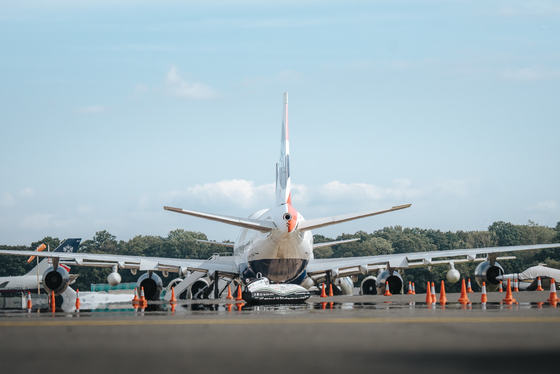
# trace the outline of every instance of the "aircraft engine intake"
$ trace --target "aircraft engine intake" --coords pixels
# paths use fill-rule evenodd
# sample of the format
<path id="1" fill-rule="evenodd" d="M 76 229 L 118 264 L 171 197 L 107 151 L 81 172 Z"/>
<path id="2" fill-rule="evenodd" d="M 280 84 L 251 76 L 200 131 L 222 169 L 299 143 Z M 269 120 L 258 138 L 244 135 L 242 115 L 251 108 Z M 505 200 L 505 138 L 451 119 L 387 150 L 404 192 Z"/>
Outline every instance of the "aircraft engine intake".
<path id="1" fill-rule="evenodd" d="M 377 278 L 373 276 L 368 276 L 361 282 L 360 289 L 360 295 L 376 295 L 377 293 Z"/>
<path id="2" fill-rule="evenodd" d="M 476 267 L 475 272 L 475 278 L 478 285 L 482 287 L 482 282 L 485 282 L 488 291 L 492 291 L 497 289 L 500 281 L 495 278 L 498 276 L 504 274 L 504 269 L 500 264 L 496 262 L 492 266 L 489 260 L 481 263 Z"/>
<path id="3" fill-rule="evenodd" d="M 389 284 L 389 290 L 391 294 L 400 294 L 403 286 L 403 281 L 401 276 L 397 271 L 393 271 L 393 274 L 386 270 L 377 276 L 377 294 L 381 295 L 385 293 L 385 286 L 387 281 Z"/>
<path id="4" fill-rule="evenodd" d="M 191 285 L 190 290 L 190 298 L 193 299 L 204 299 L 208 298 L 208 292 L 207 292 L 211 283 L 210 279 L 207 277 L 203 277 L 201 278 L 200 278 Z"/>
<path id="5" fill-rule="evenodd" d="M 155 301 L 159 300 L 163 287 L 163 283 L 161 279 L 158 275 L 153 272 L 147 272 L 138 279 L 137 284 L 138 292 L 140 292 L 141 288 L 144 287 L 144 294 L 146 299 L 150 301 Z"/>
<path id="6" fill-rule="evenodd" d="M 68 272 L 63 266 L 58 266 L 56 270 L 52 267 L 48 268 L 43 275 L 43 285 L 46 291 L 50 293 L 54 290 L 55 295 L 59 295 L 65 291 L 69 285 L 70 281 L 70 277 Z"/>

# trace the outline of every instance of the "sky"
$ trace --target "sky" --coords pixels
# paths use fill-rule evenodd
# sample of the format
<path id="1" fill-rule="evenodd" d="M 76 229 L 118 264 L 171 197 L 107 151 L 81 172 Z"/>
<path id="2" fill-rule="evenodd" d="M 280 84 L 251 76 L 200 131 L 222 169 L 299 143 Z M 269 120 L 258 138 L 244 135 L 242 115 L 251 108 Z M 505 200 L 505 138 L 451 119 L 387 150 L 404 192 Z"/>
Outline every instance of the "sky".
<path id="1" fill-rule="evenodd" d="M 54 1 L 3 2 L 0 20 L 0 245 L 28 245 L 47 236 L 92 238 L 97 231 L 106 230 L 122 241 L 138 235 L 166 236 L 173 229 L 205 232 L 211 240 L 235 240 L 238 228 L 164 211 L 163 205 L 243 217 L 274 204 L 275 165 L 279 156 L 283 92 L 289 92 L 290 150 L 293 206 L 307 219 L 413 203 L 409 209 L 320 229 L 313 232 L 334 238 L 342 233 L 369 232 L 395 225 L 443 230 L 485 230 L 495 221 L 553 226 L 560 221 L 559 163 L 560 159 L 560 5 L 555 1 L 267 1 Z"/>

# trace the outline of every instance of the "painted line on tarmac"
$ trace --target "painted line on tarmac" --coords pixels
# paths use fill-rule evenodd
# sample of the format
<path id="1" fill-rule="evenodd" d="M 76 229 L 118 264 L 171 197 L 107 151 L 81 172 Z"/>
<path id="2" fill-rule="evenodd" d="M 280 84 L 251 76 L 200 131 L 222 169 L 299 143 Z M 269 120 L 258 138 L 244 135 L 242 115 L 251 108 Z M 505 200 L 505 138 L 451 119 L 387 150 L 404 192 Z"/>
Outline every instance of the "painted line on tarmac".
<path id="1" fill-rule="evenodd" d="M 135 319 L 113 320 L 90 320 L 86 319 L 46 320 L 20 321 L 0 321 L 0 327 L 37 327 L 86 326 L 164 326 L 169 325 L 173 326 L 184 325 L 271 325 L 294 324 L 368 324 L 391 323 L 395 324 L 404 323 L 430 323 L 434 324 L 439 323 L 560 323 L 560 317 L 548 317 L 542 318 L 530 317 L 526 318 L 520 317 L 505 317 L 501 318 L 491 317 L 469 317 L 465 318 L 314 318 L 304 319 L 298 318 L 250 319 L 168 319 L 164 320 L 160 319 Z"/>

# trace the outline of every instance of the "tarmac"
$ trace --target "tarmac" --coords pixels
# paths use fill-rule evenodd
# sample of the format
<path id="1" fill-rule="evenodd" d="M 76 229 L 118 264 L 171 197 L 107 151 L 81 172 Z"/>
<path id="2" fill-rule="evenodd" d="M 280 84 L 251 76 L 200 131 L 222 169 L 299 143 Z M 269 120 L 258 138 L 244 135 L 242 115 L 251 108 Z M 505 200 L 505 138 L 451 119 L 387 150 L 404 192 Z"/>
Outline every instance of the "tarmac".
<path id="1" fill-rule="evenodd" d="M 56 373 L 71 371 L 82 373 L 135 372 L 179 373 L 183 372 L 262 373 L 320 372 L 325 373 L 373 372 L 410 373 L 498 373 L 557 372 L 560 347 L 560 309 L 546 303 L 549 292 L 514 292 L 518 304 L 507 305 L 501 302 L 506 293 L 488 293 L 489 301 L 484 307 L 480 302 L 480 293 L 467 294 L 473 304 L 461 305 L 457 303 L 459 294 L 447 294 L 448 302 L 445 306 L 425 304 L 425 295 L 311 297 L 306 304 L 286 306 L 231 306 L 231 312 L 225 300 L 197 303 L 181 301 L 174 313 L 162 304 L 162 310 L 151 312 L 135 311 L 125 304 L 119 309 L 75 313 L 25 312 L 0 314 L 0 366 L 5 373 Z"/>

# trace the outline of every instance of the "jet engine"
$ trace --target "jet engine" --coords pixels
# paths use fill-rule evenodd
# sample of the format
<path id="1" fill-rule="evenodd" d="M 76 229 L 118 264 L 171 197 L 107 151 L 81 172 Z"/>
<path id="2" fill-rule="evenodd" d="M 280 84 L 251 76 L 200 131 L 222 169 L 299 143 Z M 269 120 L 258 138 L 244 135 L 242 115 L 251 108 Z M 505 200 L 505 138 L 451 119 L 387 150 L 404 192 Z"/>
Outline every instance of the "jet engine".
<path id="1" fill-rule="evenodd" d="M 43 275 L 43 285 L 45 289 L 48 293 L 54 292 L 57 296 L 66 290 L 70 283 L 70 277 L 68 272 L 63 266 L 58 266 L 56 270 L 52 267 L 48 268 Z"/>
<path id="2" fill-rule="evenodd" d="M 497 289 L 499 285 L 500 281 L 495 278 L 498 276 L 504 274 L 504 269 L 500 264 L 496 262 L 492 265 L 489 261 L 486 261 L 481 263 L 476 267 L 475 272 L 475 278 L 478 285 L 482 287 L 482 282 L 486 282 L 486 287 L 488 291 L 492 291 Z"/>
<path id="3" fill-rule="evenodd" d="M 377 278 L 373 276 L 368 276 L 361 282 L 360 289 L 360 295 L 376 295 L 377 293 Z"/>
<path id="4" fill-rule="evenodd" d="M 208 298 L 208 293 L 206 292 L 211 284 L 210 278 L 206 277 L 202 277 L 195 281 L 190 287 L 190 291 L 189 298 L 194 299 L 204 299 Z"/>
<path id="5" fill-rule="evenodd" d="M 347 295 L 352 296 L 353 294 L 354 283 L 351 276 L 347 277 L 343 277 L 337 278 L 333 281 L 333 284 L 339 288 L 341 292 L 342 295 Z"/>
<path id="6" fill-rule="evenodd" d="M 137 288 L 139 293 L 143 286 L 144 294 L 146 299 L 152 301 L 156 301 L 160 299 L 161 292 L 163 288 L 163 284 L 161 279 L 158 275 L 153 272 L 149 271 L 140 277 L 137 282 Z"/>
<path id="7" fill-rule="evenodd" d="M 397 271 L 393 271 L 392 274 L 386 270 L 382 272 L 377 276 L 377 294 L 381 295 L 385 293 L 385 286 L 387 281 L 389 284 L 389 290 L 391 294 L 400 294 L 403 286 L 403 281 L 401 276 Z"/>

